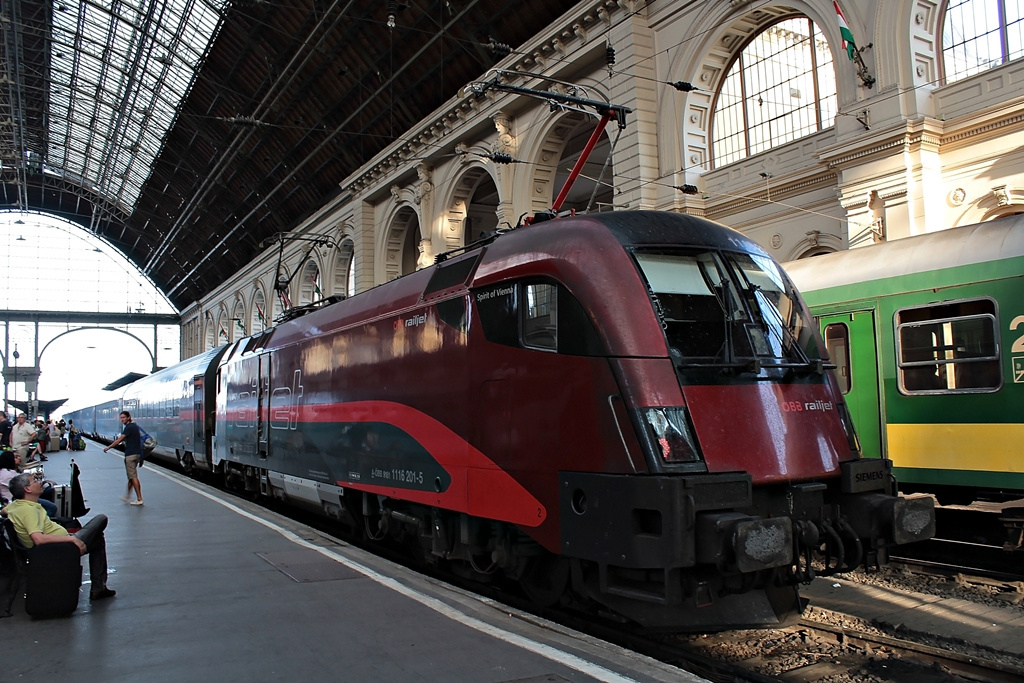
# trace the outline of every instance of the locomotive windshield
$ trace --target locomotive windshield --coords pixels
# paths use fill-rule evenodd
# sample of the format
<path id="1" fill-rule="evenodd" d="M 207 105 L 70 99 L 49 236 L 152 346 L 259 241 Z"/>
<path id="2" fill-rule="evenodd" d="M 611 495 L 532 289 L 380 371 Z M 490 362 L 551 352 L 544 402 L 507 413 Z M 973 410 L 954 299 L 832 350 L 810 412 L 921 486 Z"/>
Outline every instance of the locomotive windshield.
<path id="1" fill-rule="evenodd" d="M 683 366 L 732 367 L 760 372 L 761 367 L 820 369 L 820 356 L 812 325 L 805 317 L 793 286 L 774 259 L 758 254 L 702 251 L 663 253 L 634 253 L 647 282 L 652 302 L 662 322 L 672 356 Z"/>

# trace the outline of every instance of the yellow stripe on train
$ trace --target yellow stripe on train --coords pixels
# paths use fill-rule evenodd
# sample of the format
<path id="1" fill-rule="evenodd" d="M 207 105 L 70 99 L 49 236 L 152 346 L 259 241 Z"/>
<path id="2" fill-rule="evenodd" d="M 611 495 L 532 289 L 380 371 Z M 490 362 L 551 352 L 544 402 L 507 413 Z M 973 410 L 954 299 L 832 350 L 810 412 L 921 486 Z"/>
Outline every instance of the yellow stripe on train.
<path id="1" fill-rule="evenodd" d="M 890 424 L 886 426 L 888 441 L 888 455 L 895 467 L 1024 473 L 1024 424 Z"/>

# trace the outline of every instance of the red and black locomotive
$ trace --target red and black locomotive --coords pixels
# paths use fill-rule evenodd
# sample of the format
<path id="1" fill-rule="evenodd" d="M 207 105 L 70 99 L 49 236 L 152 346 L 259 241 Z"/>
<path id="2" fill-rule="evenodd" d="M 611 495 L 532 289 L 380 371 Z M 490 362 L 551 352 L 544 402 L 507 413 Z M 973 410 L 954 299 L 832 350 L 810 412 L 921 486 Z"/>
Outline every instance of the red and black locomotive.
<path id="1" fill-rule="evenodd" d="M 684 630 L 776 625 L 800 611 L 796 586 L 813 578 L 812 558 L 824 559 L 818 574 L 883 563 L 892 545 L 925 539 L 935 531 L 931 498 L 898 497 L 887 460 L 860 459 L 853 427 L 812 320 L 785 273 L 765 251 L 739 233 L 699 218 L 663 212 L 629 211 L 557 218 L 506 231 L 422 270 L 294 319 L 205 356 L 205 368 L 188 361 L 129 386 L 124 399 L 159 442 L 158 453 L 195 469 L 222 474 L 227 485 L 291 502 L 349 522 L 371 539 L 402 540 L 433 561 L 457 564 L 472 574 L 500 573 L 517 581 L 537 603 L 567 600 L 599 605 L 652 628 Z M 113 424 L 95 424 L 93 431 L 113 437 Z M 80 410 L 75 423 L 89 425 L 90 415 Z"/>

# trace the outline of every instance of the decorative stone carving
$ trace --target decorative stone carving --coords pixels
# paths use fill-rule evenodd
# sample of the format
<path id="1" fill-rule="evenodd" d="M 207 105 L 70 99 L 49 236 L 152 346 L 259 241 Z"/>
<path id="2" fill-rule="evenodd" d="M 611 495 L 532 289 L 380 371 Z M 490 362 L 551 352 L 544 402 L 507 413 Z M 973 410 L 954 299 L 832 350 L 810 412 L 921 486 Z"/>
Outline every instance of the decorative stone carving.
<path id="1" fill-rule="evenodd" d="M 494 146 L 494 151 L 509 154 L 514 154 L 516 147 L 516 142 L 515 138 L 512 134 L 512 119 L 505 113 L 499 110 L 492 117 L 498 136 Z"/>
<path id="2" fill-rule="evenodd" d="M 1009 188 L 1005 185 L 992 188 L 992 195 L 996 198 L 998 206 L 1006 206 L 1011 203 L 1008 189 Z"/>
<path id="3" fill-rule="evenodd" d="M 425 203 L 429 203 L 433 190 L 433 186 L 431 179 L 432 169 L 426 163 L 422 162 L 417 165 L 417 173 L 420 181 L 415 190 L 414 194 L 415 202 L 421 206 Z"/>
<path id="4" fill-rule="evenodd" d="M 434 261 L 434 257 L 431 240 L 427 239 L 421 239 L 418 244 L 417 250 L 418 248 L 417 268 L 423 268 L 432 265 Z"/>
<path id="5" fill-rule="evenodd" d="M 950 203 L 954 206 L 958 206 L 962 205 L 966 198 L 966 191 L 962 188 L 956 188 L 950 193 L 949 198 Z"/>

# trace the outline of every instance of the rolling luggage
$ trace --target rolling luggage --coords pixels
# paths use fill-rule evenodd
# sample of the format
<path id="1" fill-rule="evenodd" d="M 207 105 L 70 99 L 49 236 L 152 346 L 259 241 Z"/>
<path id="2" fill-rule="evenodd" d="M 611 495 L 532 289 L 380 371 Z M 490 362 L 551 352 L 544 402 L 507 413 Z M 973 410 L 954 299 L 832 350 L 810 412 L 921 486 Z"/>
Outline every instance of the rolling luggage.
<path id="1" fill-rule="evenodd" d="M 54 516 L 65 518 L 77 516 L 73 514 L 71 486 L 66 484 L 54 484 L 54 502 L 57 506 L 57 514 Z"/>
<path id="2" fill-rule="evenodd" d="M 51 543 L 36 546 L 28 551 L 28 561 L 26 567 L 26 591 L 25 608 L 27 613 L 33 617 L 40 618 L 70 615 L 77 609 L 83 575 L 80 551 L 74 543 Z"/>

